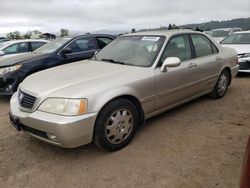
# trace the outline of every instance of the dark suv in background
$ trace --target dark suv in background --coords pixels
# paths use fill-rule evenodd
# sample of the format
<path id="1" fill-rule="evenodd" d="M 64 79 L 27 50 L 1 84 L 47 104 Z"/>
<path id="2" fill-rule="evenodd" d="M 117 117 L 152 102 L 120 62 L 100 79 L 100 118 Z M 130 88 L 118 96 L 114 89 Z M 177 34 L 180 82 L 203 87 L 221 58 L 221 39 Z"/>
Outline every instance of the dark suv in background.
<path id="1" fill-rule="evenodd" d="M 17 89 L 19 84 L 28 76 L 33 73 L 56 66 L 60 65 L 90 58 L 94 55 L 95 52 L 101 49 L 111 42 L 115 37 L 110 35 L 100 34 L 89 34 L 73 37 L 69 37 L 59 38 L 53 41 L 46 44 L 32 53 L 24 55 L 20 55 L 16 57 L 11 57 L 4 59 L 0 60 L 0 95 L 10 95 L 14 93 Z"/>

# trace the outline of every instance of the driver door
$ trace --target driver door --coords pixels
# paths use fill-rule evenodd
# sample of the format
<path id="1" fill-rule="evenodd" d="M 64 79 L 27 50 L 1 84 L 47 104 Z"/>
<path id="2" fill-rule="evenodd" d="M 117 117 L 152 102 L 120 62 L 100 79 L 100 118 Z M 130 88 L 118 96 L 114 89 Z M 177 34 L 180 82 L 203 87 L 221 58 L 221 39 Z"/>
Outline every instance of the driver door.
<path id="1" fill-rule="evenodd" d="M 193 64 L 192 55 L 191 49 L 188 36 L 189 35 L 182 35 L 174 36 L 168 43 L 166 47 L 160 60 L 159 66 L 155 69 L 156 77 L 156 84 L 157 90 L 156 105 L 158 110 L 166 109 L 166 108 L 179 103 L 195 95 L 195 87 L 197 82 L 193 74 L 195 71 L 196 66 Z M 176 57 L 180 58 L 181 62 L 181 66 L 168 68 L 166 72 L 161 72 L 160 68 L 162 64 L 167 57 Z"/>

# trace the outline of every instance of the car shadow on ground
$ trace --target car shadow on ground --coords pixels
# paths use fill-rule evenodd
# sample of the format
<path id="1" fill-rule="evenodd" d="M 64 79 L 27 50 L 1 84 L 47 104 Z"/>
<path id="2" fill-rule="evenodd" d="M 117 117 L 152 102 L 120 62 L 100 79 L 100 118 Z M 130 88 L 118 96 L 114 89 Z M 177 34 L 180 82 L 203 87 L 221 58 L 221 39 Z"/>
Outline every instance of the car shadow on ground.
<path id="1" fill-rule="evenodd" d="M 2 103 L 8 103 L 10 101 L 11 97 L 12 96 L 0 96 L 0 103 L 4 102 Z"/>
<path id="2" fill-rule="evenodd" d="M 237 76 L 237 78 L 241 79 L 242 78 L 250 78 L 250 73 L 238 73 Z"/>

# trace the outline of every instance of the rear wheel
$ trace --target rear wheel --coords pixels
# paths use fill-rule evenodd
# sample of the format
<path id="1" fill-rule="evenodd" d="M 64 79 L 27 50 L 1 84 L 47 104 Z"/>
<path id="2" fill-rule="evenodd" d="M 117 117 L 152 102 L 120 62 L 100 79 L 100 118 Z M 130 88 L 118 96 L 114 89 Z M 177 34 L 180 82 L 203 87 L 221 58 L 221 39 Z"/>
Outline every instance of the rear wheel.
<path id="1" fill-rule="evenodd" d="M 214 88 L 212 94 L 211 92 L 210 96 L 215 99 L 222 98 L 225 94 L 227 91 L 230 81 L 230 75 L 229 71 L 225 70 L 223 70 L 219 77 L 219 78 Z"/>
<path id="2" fill-rule="evenodd" d="M 132 139 L 138 126 L 139 122 L 139 115 L 137 110 L 134 104 L 128 100 L 124 99 L 118 99 L 111 102 L 104 107 L 100 113 L 97 119 L 95 127 L 94 136 L 94 141 L 100 148 L 105 150 L 112 151 L 118 150 L 126 146 Z"/>

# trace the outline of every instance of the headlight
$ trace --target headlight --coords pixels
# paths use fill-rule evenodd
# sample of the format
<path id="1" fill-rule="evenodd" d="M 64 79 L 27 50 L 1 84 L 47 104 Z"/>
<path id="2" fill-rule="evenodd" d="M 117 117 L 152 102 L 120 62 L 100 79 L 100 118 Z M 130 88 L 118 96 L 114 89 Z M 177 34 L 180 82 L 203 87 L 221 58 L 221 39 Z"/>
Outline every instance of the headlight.
<path id="1" fill-rule="evenodd" d="M 20 69 L 22 65 L 16 65 L 14 66 L 2 68 L 0 70 L 0 75 L 4 75 L 10 72 L 16 71 L 16 70 Z"/>
<path id="2" fill-rule="evenodd" d="M 54 98 L 50 98 L 48 99 L 47 99 L 42 103 L 38 109 L 40 111 L 48 112 L 49 113 L 61 115 L 66 116 L 73 116 L 82 115 L 86 113 L 87 109 L 87 100 L 85 99 L 72 99 Z"/>

